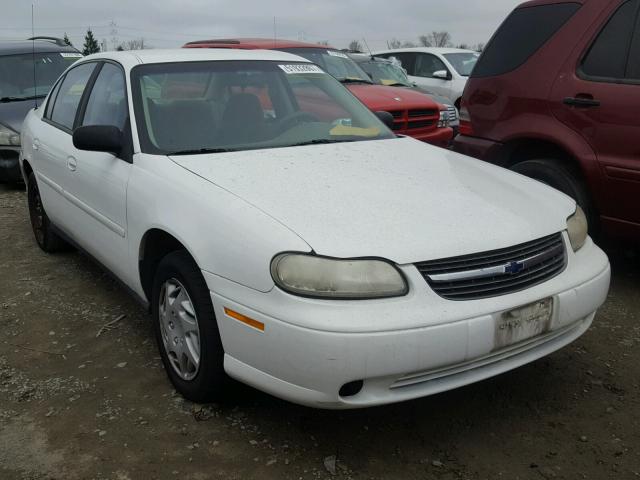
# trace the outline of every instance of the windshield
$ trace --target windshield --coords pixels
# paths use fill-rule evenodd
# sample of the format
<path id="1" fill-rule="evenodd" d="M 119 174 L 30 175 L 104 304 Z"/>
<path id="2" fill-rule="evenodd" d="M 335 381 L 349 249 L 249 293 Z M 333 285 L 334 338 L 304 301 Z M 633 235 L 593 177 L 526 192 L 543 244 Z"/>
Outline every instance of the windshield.
<path id="1" fill-rule="evenodd" d="M 79 53 L 67 52 L 24 54 L 0 56 L 0 98 L 16 100 L 32 98 L 38 96 L 45 96 L 58 78 L 67 67 L 83 56 Z M 34 57 L 35 59 L 35 76 L 34 73 Z"/>
<path id="2" fill-rule="evenodd" d="M 470 76 L 480 55 L 479 53 L 475 52 L 464 52 L 460 53 L 454 53 L 444 54 L 444 56 L 454 68 L 460 76 Z"/>
<path id="3" fill-rule="evenodd" d="M 285 147 L 303 144 L 325 143 L 393 138 L 392 132 L 338 82 L 316 65 L 304 63 L 261 61 L 217 61 L 213 62 L 184 62 L 168 64 L 141 65 L 132 69 L 133 100 L 142 150 L 147 153 L 171 155 Z"/>
<path id="4" fill-rule="evenodd" d="M 301 56 L 318 65 L 327 72 L 340 81 L 362 81 L 367 83 L 371 82 L 367 75 L 349 56 L 342 52 L 335 50 L 319 48 L 290 48 L 288 49 L 279 49 L 279 50 Z"/>
<path id="5" fill-rule="evenodd" d="M 360 62 L 359 65 L 372 79 L 375 83 L 385 85 L 391 85 L 412 86 L 404 71 L 401 67 L 386 61 L 369 60 L 364 62 Z"/>

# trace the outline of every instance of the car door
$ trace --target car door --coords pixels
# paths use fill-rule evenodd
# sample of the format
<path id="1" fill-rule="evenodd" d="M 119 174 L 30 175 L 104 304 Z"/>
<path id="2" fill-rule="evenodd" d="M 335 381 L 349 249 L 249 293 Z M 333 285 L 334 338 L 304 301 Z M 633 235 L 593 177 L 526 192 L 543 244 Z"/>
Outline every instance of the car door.
<path id="1" fill-rule="evenodd" d="M 82 64 L 69 70 L 57 83 L 50 96 L 41 121 L 33 132 L 33 154 L 34 168 L 44 208 L 52 222 L 64 230 L 68 230 L 68 223 L 70 219 L 69 211 L 67 207 L 68 203 L 64 198 L 63 186 L 66 175 L 69 152 L 73 147 L 72 138 L 72 133 L 81 99 L 85 89 L 91 78 L 97 64 L 95 62 Z"/>
<path id="2" fill-rule="evenodd" d="M 73 210 L 72 231 L 77 235 L 76 241 L 95 258 L 118 276 L 124 278 L 128 272 L 128 250 L 126 206 L 127 188 L 132 164 L 131 156 L 132 150 L 129 144 L 119 155 L 105 152 L 82 151 L 72 147 L 67 163 L 67 180 L 64 187 Z M 131 138 L 124 71 L 120 65 L 110 62 L 104 62 L 98 67 L 97 74 L 81 104 L 78 119 L 78 126 L 104 125 L 115 126 L 123 132 L 123 137 L 128 144 Z"/>
<path id="3" fill-rule="evenodd" d="M 601 193 L 597 195 L 599 212 L 605 221 L 640 223 L 640 144 L 637 140 L 640 136 L 640 117 L 637 112 L 640 101 L 640 0 L 629 0 L 622 2 L 611 2 L 616 8 L 607 9 L 594 30 L 588 33 L 585 44 L 567 64 L 566 73 L 560 75 L 554 87 L 552 98 L 556 116 L 584 137 L 596 153 L 602 178 Z"/>
<path id="4" fill-rule="evenodd" d="M 420 52 L 416 56 L 412 75 L 408 78 L 419 86 L 438 94 L 451 99 L 452 81 L 452 74 L 443 61 L 433 54 Z M 446 72 L 448 78 L 438 78 L 434 77 L 434 72 Z"/>

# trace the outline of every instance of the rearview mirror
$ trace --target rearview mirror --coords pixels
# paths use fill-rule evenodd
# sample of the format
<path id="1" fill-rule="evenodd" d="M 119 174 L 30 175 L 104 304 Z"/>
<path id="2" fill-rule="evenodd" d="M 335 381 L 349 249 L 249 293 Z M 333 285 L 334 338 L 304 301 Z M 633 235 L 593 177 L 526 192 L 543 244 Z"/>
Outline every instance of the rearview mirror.
<path id="1" fill-rule="evenodd" d="M 73 132 L 73 145 L 80 150 L 113 153 L 111 154 L 117 155 L 121 153 L 123 146 L 123 134 L 121 130 L 115 126 L 105 125 L 92 125 L 79 127 Z"/>
<path id="2" fill-rule="evenodd" d="M 393 129 L 394 123 L 394 119 L 392 114 L 386 111 L 378 111 L 374 113 L 389 129 Z"/>
<path id="3" fill-rule="evenodd" d="M 439 70 L 434 72 L 433 71 L 432 77 L 435 78 L 446 80 L 451 80 L 452 76 L 450 72 L 446 70 Z"/>

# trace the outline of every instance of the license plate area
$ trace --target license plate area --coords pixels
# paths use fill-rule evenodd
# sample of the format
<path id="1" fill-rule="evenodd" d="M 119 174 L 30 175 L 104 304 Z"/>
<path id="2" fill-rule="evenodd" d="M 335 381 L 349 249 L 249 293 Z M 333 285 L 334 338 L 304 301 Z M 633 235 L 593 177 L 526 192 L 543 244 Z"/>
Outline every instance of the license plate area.
<path id="1" fill-rule="evenodd" d="M 553 298 L 547 298 L 535 302 L 500 314 L 497 318 L 495 323 L 494 350 L 498 350 L 505 347 L 536 337 L 550 330 L 553 311 Z"/>

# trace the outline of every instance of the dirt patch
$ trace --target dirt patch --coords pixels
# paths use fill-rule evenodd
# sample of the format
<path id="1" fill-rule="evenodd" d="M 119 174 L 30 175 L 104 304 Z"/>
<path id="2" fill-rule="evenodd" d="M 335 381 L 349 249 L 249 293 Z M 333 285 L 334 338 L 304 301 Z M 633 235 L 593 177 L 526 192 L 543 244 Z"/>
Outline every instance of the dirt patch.
<path id="1" fill-rule="evenodd" d="M 176 395 L 166 378 L 155 346 L 148 316 L 114 281 L 78 252 L 49 256 L 37 249 L 28 224 L 24 192 L 0 187 L 0 444 L 0 478 L 5 479 L 289 479 L 346 478 L 361 479 L 631 479 L 640 477 L 640 259 L 637 253 L 611 253 L 614 272 L 611 294 L 589 331 L 575 343 L 543 360 L 498 377 L 458 390 L 402 404 L 351 412 L 316 411 L 283 402 L 248 388 L 240 390 L 237 405 L 195 405 Z M 104 325 L 115 321 L 97 337 Z"/>

